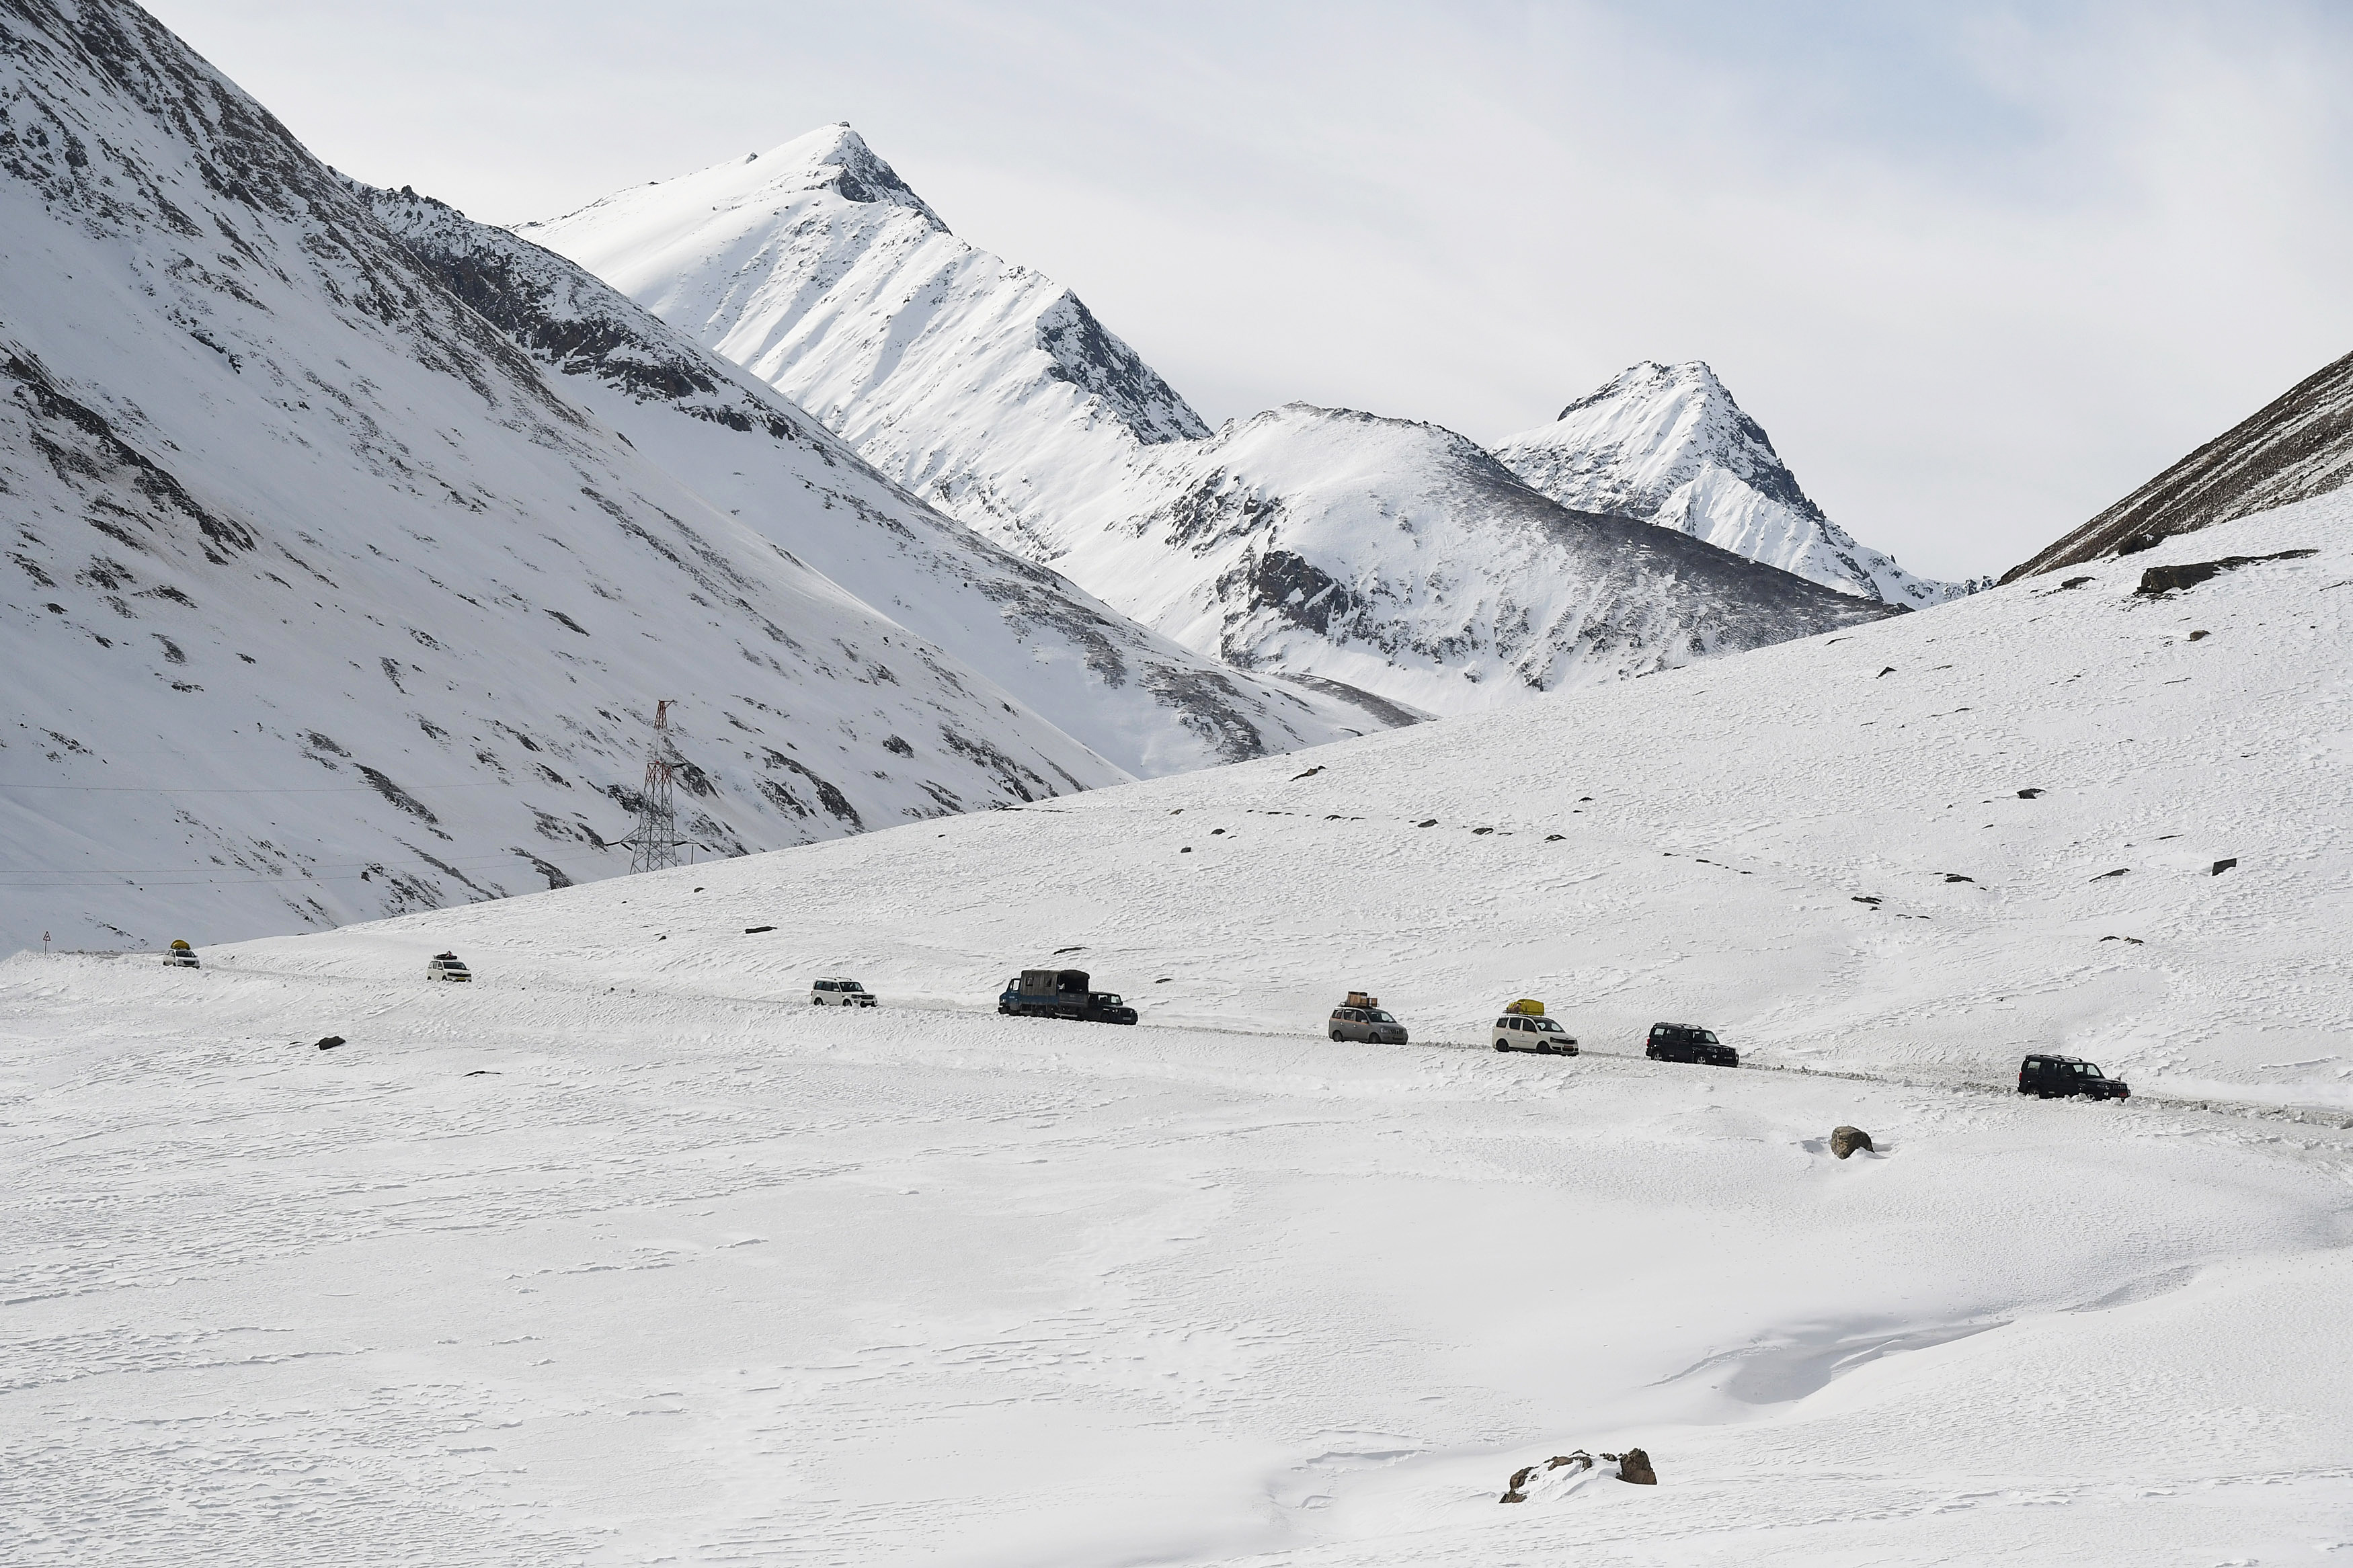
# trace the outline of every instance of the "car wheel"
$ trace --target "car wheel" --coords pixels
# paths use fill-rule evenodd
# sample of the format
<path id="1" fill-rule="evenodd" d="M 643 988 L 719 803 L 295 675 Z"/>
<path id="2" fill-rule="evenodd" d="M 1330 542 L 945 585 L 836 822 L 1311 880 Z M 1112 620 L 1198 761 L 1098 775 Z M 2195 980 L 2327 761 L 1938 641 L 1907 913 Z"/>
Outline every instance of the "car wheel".
<path id="1" fill-rule="evenodd" d="M 1337 1030 L 1330 1031 L 1330 1039 L 1335 1042 L 1340 1042 L 1342 1039 L 1342 1036 Z"/>

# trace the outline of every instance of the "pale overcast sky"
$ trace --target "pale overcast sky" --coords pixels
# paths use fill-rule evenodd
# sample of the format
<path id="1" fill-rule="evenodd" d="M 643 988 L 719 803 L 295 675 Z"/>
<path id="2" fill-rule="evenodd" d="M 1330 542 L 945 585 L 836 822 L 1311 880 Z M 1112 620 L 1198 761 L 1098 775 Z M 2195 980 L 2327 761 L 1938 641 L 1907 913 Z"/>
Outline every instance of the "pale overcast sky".
<path id="1" fill-rule="evenodd" d="M 1214 422 L 1295 398 L 1432 420 L 1488 441 L 1552 419 L 1562 405 L 1640 358 L 1710 361 L 1830 515 L 1921 573 L 1998 573 L 2353 345 L 2346 179 L 2352 144 L 2353 9 L 2325 5 L 1377 4 L 1165 5 L 446 0 L 159 0 L 157 14 L 279 114 L 322 157 L 362 179 L 426 191 L 493 222 L 560 213 L 617 186 L 686 172 L 846 119 L 965 237 L 1068 283 Z"/>

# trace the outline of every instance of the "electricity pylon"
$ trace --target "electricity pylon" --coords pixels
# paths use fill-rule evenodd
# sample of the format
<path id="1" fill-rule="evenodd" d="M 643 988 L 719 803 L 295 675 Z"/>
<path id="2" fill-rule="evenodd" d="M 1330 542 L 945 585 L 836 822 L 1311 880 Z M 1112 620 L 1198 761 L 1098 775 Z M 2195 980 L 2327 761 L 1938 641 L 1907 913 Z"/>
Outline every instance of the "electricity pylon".
<path id="1" fill-rule="evenodd" d="M 631 872 L 666 869 L 679 865 L 681 844 L 677 828 L 673 795 L 673 772 L 681 761 L 673 743 L 666 715 L 671 700 L 659 700 L 649 752 L 637 829 L 632 835 Z"/>

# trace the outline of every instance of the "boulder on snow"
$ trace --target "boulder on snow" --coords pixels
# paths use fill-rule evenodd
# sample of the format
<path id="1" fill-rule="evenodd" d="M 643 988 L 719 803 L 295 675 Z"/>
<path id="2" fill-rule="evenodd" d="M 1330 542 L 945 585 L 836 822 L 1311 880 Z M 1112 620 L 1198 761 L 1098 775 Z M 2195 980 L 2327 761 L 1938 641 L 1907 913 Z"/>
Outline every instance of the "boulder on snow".
<path id="1" fill-rule="evenodd" d="M 1638 1447 L 1629 1449 L 1620 1458 L 1619 1479 L 1633 1484 L 1657 1485 L 1657 1477 L 1645 1451 Z"/>
<path id="2" fill-rule="evenodd" d="M 322 1038 L 316 1042 L 316 1048 L 322 1051 L 332 1049 L 347 1043 L 344 1037 L 338 1035 L 331 1035 Z"/>
<path id="3" fill-rule="evenodd" d="M 2239 861 L 2235 857 L 2214 861 L 2210 874 L 2219 875 L 2236 867 Z"/>
<path id="4" fill-rule="evenodd" d="M 1849 1125 L 1841 1125 L 1833 1130 L 1830 1141 L 1831 1150 L 1838 1159 L 1845 1160 L 1857 1151 L 1875 1152 L 1872 1137 L 1861 1129 Z"/>
<path id="5" fill-rule="evenodd" d="M 2317 551 L 2306 548 L 2254 556 L 2225 556 L 2217 560 L 2147 568 L 2135 594 L 2144 596 L 2154 596 L 2195 586 L 2221 574 L 2250 564 L 2309 557 Z"/>
<path id="6" fill-rule="evenodd" d="M 1531 1465 L 1514 1471 L 1507 1484 L 1507 1490 L 1498 1500 L 1504 1504 L 1527 1501 L 1526 1484 L 1533 1479 L 1566 1467 L 1588 1471 L 1594 1468 L 1593 1457 L 1582 1449 L 1570 1455 L 1551 1457 L 1540 1466 Z"/>

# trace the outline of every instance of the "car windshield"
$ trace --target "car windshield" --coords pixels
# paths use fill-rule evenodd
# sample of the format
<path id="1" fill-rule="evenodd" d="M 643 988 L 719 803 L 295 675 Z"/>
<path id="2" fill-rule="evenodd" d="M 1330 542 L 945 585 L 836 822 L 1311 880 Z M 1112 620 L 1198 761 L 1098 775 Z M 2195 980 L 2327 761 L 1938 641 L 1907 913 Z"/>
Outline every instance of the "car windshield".
<path id="1" fill-rule="evenodd" d="M 1693 1037 L 1699 1042 L 1712 1045 L 1720 1043 L 1717 1038 L 1711 1031 L 1702 1030 L 1694 1031 Z"/>
<path id="2" fill-rule="evenodd" d="M 1393 1023 L 1397 1020 L 1384 1010 L 1376 1009 L 1366 1009 L 1365 1016 L 1367 1021 L 1377 1023 Z"/>
<path id="3" fill-rule="evenodd" d="M 840 983 L 839 989 L 845 992 L 862 992 L 862 984 L 853 981 L 847 981 Z"/>
<path id="4" fill-rule="evenodd" d="M 1562 1032 L 1559 1026 L 1550 1018 L 1538 1018 L 1532 1021 L 1534 1027 L 1540 1031 L 1548 1032 Z"/>
<path id="5" fill-rule="evenodd" d="M 2095 1065 L 2087 1063 L 2076 1063 L 2073 1069 L 2080 1074 L 2097 1078 L 2104 1076 Z"/>
<path id="6" fill-rule="evenodd" d="M 1122 997 L 1116 994 L 1098 994 L 1096 1000 L 1099 1005 L 1105 1007 L 1117 1007 L 1123 1005 Z"/>

